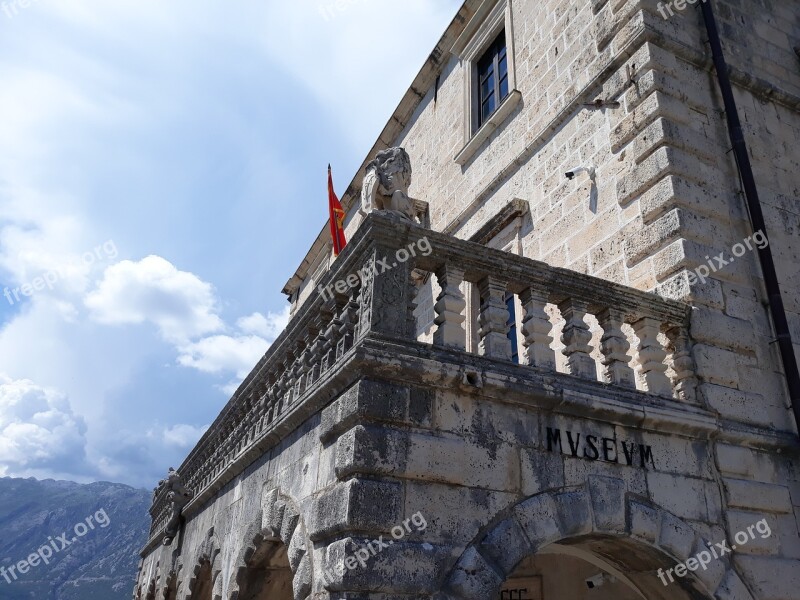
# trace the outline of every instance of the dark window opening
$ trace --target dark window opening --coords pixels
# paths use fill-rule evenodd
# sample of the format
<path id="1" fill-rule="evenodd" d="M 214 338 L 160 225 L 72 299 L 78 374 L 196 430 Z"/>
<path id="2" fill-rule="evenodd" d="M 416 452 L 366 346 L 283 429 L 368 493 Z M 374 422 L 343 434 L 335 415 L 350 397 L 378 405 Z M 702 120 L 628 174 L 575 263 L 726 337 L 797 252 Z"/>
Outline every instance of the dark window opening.
<path id="1" fill-rule="evenodd" d="M 511 343 L 512 355 L 512 362 L 519 363 L 519 357 L 517 331 L 515 296 L 512 294 L 507 294 L 506 303 L 509 315 L 507 323 L 507 336 Z"/>
<path id="2" fill-rule="evenodd" d="M 497 109 L 502 102 L 509 94 L 508 62 L 505 33 L 503 30 L 479 60 L 477 66 L 478 104 L 478 119 L 477 124 L 480 128 Z"/>

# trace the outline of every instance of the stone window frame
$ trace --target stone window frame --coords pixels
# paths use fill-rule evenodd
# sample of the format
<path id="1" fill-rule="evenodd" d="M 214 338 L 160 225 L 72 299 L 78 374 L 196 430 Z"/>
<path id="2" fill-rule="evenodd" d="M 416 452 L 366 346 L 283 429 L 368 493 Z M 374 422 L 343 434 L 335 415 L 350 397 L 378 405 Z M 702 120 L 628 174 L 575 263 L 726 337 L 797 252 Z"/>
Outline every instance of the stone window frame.
<path id="1" fill-rule="evenodd" d="M 517 87 L 515 46 L 512 4 L 512 0 L 485 0 L 478 9 L 450 50 L 459 60 L 464 73 L 463 100 L 463 124 L 464 146 L 454 158 L 455 162 L 463 166 L 471 159 L 493 132 L 505 122 L 520 102 L 522 97 Z M 509 93 L 493 113 L 481 126 L 477 127 L 478 113 L 477 63 L 503 30 L 505 31 L 509 76 Z"/>

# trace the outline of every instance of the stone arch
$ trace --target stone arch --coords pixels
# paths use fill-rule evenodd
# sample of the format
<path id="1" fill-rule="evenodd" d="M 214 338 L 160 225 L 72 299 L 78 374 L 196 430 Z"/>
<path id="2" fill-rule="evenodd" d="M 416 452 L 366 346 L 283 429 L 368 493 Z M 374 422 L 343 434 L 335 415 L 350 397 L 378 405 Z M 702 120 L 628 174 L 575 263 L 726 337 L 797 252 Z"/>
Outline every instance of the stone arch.
<path id="1" fill-rule="evenodd" d="M 498 597 L 502 585 L 521 561 L 551 545 L 559 543 L 607 543 L 619 550 L 636 550 L 635 559 L 648 566 L 670 568 L 706 549 L 708 543 L 687 523 L 642 497 L 627 493 L 625 482 L 619 479 L 601 476 L 590 476 L 584 485 L 541 492 L 517 504 L 506 511 L 464 551 L 444 583 L 445 597 L 469 600 Z M 751 595 L 726 557 L 712 562 L 707 570 L 697 570 L 692 578 L 679 579 L 688 598 L 710 600 L 753 600 Z"/>
<path id="2" fill-rule="evenodd" d="M 292 499 L 282 494 L 275 488 L 264 493 L 262 497 L 262 509 L 255 522 L 250 525 L 245 536 L 245 542 L 238 555 L 235 565 L 235 577 L 231 585 L 230 600 L 253 596 L 258 591 L 254 588 L 263 577 L 259 578 L 256 563 L 264 564 L 274 560 L 285 560 L 291 572 L 292 597 L 296 600 L 306 600 L 312 591 L 313 572 L 311 555 L 308 549 L 312 547 L 300 511 Z"/>
<path id="3" fill-rule="evenodd" d="M 197 559 L 189 580 L 186 600 L 223 600 L 223 595 L 221 589 L 222 580 L 220 576 L 221 570 L 220 550 L 212 527 L 208 532 L 206 539 L 200 547 Z"/>

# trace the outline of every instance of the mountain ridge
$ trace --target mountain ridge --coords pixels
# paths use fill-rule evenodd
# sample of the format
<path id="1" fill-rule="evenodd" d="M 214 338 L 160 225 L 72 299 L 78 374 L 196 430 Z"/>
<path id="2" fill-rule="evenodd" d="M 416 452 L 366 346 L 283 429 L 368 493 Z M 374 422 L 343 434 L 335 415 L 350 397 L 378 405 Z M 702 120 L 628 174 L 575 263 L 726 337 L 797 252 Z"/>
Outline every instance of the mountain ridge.
<path id="1" fill-rule="evenodd" d="M 140 551 L 145 544 L 150 522 L 148 513 L 153 492 L 113 482 L 96 482 L 84 484 L 64 480 L 0 477 L 0 529 L 5 533 L 0 539 L 0 597 L 4 600 L 105 600 L 130 599 L 133 590 Z"/>

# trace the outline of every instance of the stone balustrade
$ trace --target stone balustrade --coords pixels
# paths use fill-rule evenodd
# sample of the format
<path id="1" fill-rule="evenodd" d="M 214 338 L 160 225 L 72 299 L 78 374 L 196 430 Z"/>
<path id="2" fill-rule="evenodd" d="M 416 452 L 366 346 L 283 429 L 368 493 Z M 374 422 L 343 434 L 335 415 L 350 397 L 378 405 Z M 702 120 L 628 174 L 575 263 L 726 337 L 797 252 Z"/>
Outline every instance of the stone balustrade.
<path id="1" fill-rule="evenodd" d="M 252 371 L 178 470 L 185 484 L 195 495 L 186 510 L 196 510 L 224 485 L 330 401 L 341 388 L 369 374 L 368 352 L 347 375 L 342 368 L 368 342 L 388 355 L 396 348 L 414 349 L 426 346 L 466 354 L 468 307 L 463 289 L 473 283 L 481 299 L 476 326 L 479 342 L 473 351 L 490 367 L 500 361 L 520 370 L 555 373 L 553 306 L 564 319 L 560 338 L 566 374 L 598 386 L 606 385 L 694 404 L 696 383 L 688 333 L 689 306 L 650 294 L 419 227 L 390 214 L 371 212 L 343 252 L 294 315 L 289 324 Z M 432 290 L 430 274 L 437 280 L 431 345 L 419 341 L 420 324 L 414 318 L 415 303 Z M 157 542 L 171 514 L 166 491 L 158 492 L 150 512 L 153 519 L 149 547 Z M 517 365 L 510 365 L 512 354 L 507 303 L 512 294 L 524 311 L 519 320 L 519 339 L 523 340 Z M 593 314 L 603 335 L 594 334 L 585 316 Z M 638 342 L 634 353 L 629 338 L 635 333 Z M 599 353 L 591 344 L 599 338 Z"/>

